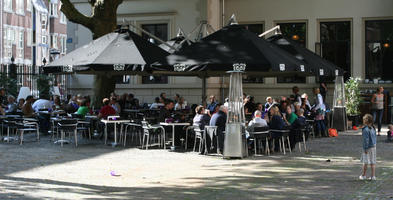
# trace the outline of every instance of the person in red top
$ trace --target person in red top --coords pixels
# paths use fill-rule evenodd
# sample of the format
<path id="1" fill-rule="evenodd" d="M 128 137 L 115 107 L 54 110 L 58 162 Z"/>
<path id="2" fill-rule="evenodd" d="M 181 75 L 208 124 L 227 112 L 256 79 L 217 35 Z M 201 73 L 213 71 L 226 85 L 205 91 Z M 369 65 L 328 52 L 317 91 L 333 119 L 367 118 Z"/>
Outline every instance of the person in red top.
<path id="1" fill-rule="evenodd" d="M 100 110 L 98 116 L 99 120 L 100 119 L 104 118 L 105 120 L 108 116 L 115 115 L 116 115 L 116 113 L 115 109 L 111 106 L 109 105 L 110 101 L 108 98 L 104 98 L 103 101 L 103 105 L 104 105 Z"/>

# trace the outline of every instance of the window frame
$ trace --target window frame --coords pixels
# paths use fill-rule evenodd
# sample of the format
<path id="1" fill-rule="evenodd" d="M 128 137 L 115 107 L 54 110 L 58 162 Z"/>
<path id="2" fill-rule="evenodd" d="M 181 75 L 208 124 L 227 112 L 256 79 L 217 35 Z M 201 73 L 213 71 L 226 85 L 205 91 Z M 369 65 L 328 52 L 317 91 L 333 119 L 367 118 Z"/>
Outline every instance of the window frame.
<path id="1" fill-rule="evenodd" d="M 366 17 L 362 18 L 362 48 L 362 55 L 363 59 L 362 66 L 362 70 L 363 74 L 362 74 L 364 79 L 369 79 L 378 78 L 376 77 L 371 77 L 371 76 L 367 74 L 367 72 L 366 68 L 369 67 L 367 64 L 366 50 L 368 41 L 367 38 L 367 34 L 366 30 L 367 26 L 367 22 L 378 21 L 393 21 L 393 17 Z M 379 40 L 379 42 L 384 41 L 388 41 L 386 40 Z M 393 45 L 392 45 L 388 48 L 393 48 Z M 390 41 L 390 43 L 391 45 L 393 41 Z M 393 79 L 388 79 L 388 80 L 392 81 Z M 386 80 L 387 79 L 382 79 L 382 80 Z M 380 47 L 383 48 L 385 47 Z"/>
<path id="2" fill-rule="evenodd" d="M 3 10 L 6 12 L 12 13 L 14 12 L 13 9 L 13 0 L 3 0 L 3 5 L 4 3 L 3 8 L 4 6 Z"/>
<path id="3" fill-rule="evenodd" d="M 17 57 L 20 58 L 24 58 L 24 38 L 25 40 L 24 31 L 25 33 L 24 29 L 19 29 L 18 34 L 18 40 L 16 48 L 17 50 Z"/>
<path id="4" fill-rule="evenodd" d="M 51 3 L 50 1 L 49 6 L 49 13 L 50 17 L 52 17 L 57 18 L 58 16 L 58 3 Z"/>
<path id="5" fill-rule="evenodd" d="M 16 14 L 21 15 L 25 15 L 24 8 L 24 0 L 15 0 L 15 5 L 16 3 L 15 8 L 16 9 L 15 12 Z"/>
<path id="6" fill-rule="evenodd" d="M 31 0 L 26 0 L 26 11 L 27 11 L 31 12 L 32 10 L 32 4 Z"/>

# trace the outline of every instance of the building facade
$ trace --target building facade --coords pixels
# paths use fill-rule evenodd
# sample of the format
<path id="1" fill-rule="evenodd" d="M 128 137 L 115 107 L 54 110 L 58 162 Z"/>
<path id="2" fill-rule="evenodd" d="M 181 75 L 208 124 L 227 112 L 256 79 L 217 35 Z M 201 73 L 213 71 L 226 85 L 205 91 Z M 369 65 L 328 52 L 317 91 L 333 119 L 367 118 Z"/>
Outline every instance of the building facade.
<path id="1" fill-rule="evenodd" d="M 238 22 L 255 33 L 261 33 L 279 24 L 283 34 L 299 42 L 299 44 L 313 51 L 347 71 L 346 77 L 352 76 L 359 77 L 364 80 L 363 88 L 376 88 L 376 84 L 365 84 L 375 80 L 384 85 L 387 90 L 392 90 L 393 70 L 393 0 L 378 0 L 374 1 L 362 0 L 332 0 L 328 1 L 320 0 L 300 0 L 296 1 L 288 0 L 273 1 L 263 0 L 190 0 L 186 1 L 178 0 L 163 0 L 159 2 L 152 0 L 139 1 L 129 0 L 122 3 L 118 10 L 118 24 L 127 23 L 143 28 L 165 41 L 176 36 L 177 28 L 181 28 L 187 33 L 191 32 L 202 20 L 206 20 L 216 31 L 227 23 L 232 14 L 236 15 Z M 132 76 L 120 78 L 116 89 L 117 93 L 134 93 L 143 102 L 150 102 L 162 92 L 166 92 L 169 97 L 177 93 L 183 96 L 189 103 L 200 103 L 202 81 L 196 77 L 148 77 Z M 256 97 L 256 101 L 263 102 L 266 96 L 278 96 L 290 94 L 292 86 L 296 85 L 300 87 L 301 93 L 305 92 L 311 94 L 312 88 L 318 86 L 319 77 L 262 77 L 244 76 L 243 91 Z M 82 46 L 91 40 L 91 33 L 79 25 L 68 23 L 68 35 L 72 38 L 72 42 L 68 44 L 69 50 Z M 207 79 L 207 94 L 214 94 L 221 99 L 227 95 L 228 77 L 216 77 Z M 89 93 L 93 85 L 93 76 L 72 75 L 70 84 L 71 92 L 78 93 Z M 91 10 L 87 3 L 80 1 L 73 2 L 78 9 L 88 15 Z M 328 103 L 333 98 L 333 84 L 329 84 Z"/>
<path id="2" fill-rule="evenodd" d="M 34 94 L 38 94 L 36 83 L 33 76 L 40 74 L 40 67 L 48 63 L 51 59 L 50 51 L 53 47 L 50 35 L 60 34 L 62 38 L 66 38 L 66 20 L 60 21 L 52 13 L 48 12 L 48 8 L 52 3 L 42 0 L 2 0 L 1 18 L 1 22 L 0 26 L 1 30 L 1 41 L 0 45 L 1 59 L 1 72 L 9 74 L 16 74 L 18 87 L 26 86 L 31 88 Z M 63 54 L 65 54 L 65 41 L 63 46 L 57 45 L 54 47 L 63 47 Z M 55 10 L 59 10 L 58 6 Z"/>

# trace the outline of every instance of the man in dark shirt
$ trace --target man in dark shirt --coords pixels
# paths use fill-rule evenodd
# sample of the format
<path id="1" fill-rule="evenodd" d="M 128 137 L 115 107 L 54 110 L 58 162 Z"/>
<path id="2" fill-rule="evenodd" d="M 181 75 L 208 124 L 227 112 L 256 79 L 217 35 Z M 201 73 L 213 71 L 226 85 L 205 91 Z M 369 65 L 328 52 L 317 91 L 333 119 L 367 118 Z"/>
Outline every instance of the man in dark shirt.
<path id="1" fill-rule="evenodd" d="M 165 122 L 166 117 L 167 118 L 171 118 L 171 116 L 174 106 L 174 102 L 171 100 L 167 99 L 164 104 L 164 107 L 161 108 L 159 116 L 159 122 Z"/>
<path id="2" fill-rule="evenodd" d="M 224 142 L 224 138 L 225 134 L 224 133 L 226 124 L 227 114 L 227 107 L 222 105 L 217 113 L 213 114 L 210 121 L 210 126 L 217 126 L 217 135 L 219 152 L 223 152 Z"/>

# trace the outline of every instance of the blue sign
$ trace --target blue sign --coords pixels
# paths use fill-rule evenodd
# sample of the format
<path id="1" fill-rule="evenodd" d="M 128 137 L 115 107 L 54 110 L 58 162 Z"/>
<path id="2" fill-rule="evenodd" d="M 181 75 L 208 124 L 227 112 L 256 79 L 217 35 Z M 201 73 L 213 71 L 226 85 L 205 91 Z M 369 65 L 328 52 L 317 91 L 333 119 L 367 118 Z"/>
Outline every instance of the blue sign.
<path id="1" fill-rule="evenodd" d="M 67 43 L 72 43 L 73 39 L 72 41 L 72 38 L 67 38 L 67 42 L 66 40 Z"/>

